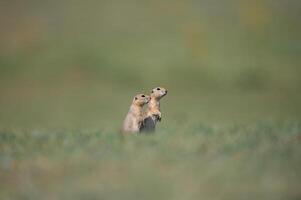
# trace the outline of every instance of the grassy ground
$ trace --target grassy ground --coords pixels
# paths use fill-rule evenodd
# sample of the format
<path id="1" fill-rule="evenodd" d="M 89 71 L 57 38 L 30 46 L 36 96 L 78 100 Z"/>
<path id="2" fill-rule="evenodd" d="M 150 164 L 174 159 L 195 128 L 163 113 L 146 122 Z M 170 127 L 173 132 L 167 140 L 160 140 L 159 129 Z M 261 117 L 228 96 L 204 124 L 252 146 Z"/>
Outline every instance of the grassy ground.
<path id="1" fill-rule="evenodd" d="M 213 126 L 200 123 L 185 123 L 180 126 L 174 125 L 168 125 L 153 135 L 129 136 L 122 139 L 114 130 L 78 131 L 31 131 L 1 130 L 0 139 L 0 173 L 1 181 L 0 194 L 2 199 L 168 199 L 295 199 L 300 199 L 301 174 L 299 167 L 301 163 L 301 124 L 297 122 L 276 123 L 272 122 L 263 122 L 246 125 L 239 125 Z"/>

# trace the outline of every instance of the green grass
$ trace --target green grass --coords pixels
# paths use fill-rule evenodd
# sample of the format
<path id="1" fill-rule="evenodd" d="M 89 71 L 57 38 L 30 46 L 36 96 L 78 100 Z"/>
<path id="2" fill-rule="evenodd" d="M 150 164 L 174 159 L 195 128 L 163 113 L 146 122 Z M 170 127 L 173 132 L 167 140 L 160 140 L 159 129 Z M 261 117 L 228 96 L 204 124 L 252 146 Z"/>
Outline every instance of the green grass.
<path id="1" fill-rule="evenodd" d="M 300 199 L 301 175 L 300 171 L 301 159 L 301 124 L 297 122 L 276 123 L 272 122 L 263 122 L 246 125 L 213 126 L 200 123 L 189 123 L 183 126 L 172 125 L 163 127 L 154 135 L 129 136 L 123 139 L 113 130 L 80 131 L 33 131 L 1 130 L 0 139 L 0 193 L 1 199 L 167 199 Z"/>

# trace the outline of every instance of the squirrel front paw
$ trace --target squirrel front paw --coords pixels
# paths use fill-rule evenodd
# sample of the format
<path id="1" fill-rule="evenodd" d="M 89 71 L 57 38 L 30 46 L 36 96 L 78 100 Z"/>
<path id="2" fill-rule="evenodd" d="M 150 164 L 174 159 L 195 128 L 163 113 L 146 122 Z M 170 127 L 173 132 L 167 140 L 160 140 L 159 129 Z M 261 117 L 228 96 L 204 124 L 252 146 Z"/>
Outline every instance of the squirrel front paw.
<path id="1" fill-rule="evenodd" d="M 141 129 L 144 125 L 144 121 L 140 121 L 139 123 L 138 121 L 138 128 Z"/>
<path id="2" fill-rule="evenodd" d="M 159 112 L 154 114 L 153 113 L 154 118 L 158 121 L 161 122 L 162 116 L 161 112 Z"/>

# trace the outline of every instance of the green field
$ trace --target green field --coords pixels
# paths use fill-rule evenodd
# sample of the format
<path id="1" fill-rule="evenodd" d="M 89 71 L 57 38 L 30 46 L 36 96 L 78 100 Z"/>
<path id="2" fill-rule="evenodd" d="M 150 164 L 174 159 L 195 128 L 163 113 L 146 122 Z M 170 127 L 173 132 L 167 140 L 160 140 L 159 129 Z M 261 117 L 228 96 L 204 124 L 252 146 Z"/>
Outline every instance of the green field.
<path id="1" fill-rule="evenodd" d="M 0 139 L 1 155 L 0 159 L 1 175 L 0 189 L 1 199 L 167 199 L 297 199 L 301 196 L 300 190 L 301 124 L 295 122 L 277 123 L 265 122 L 240 126 L 210 126 L 200 123 L 184 123 L 178 126 L 174 125 L 168 125 L 153 135 L 130 136 L 122 139 L 113 130 L 79 131 L 1 131 Z"/>
<path id="2" fill-rule="evenodd" d="M 158 199 L 187 200 L 191 199 L 218 200 L 238 200 L 242 199 L 259 200 L 301 200 L 301 77 L 300 2 L 295 0 L 233 0 L 229 1 L 131 0 L 68 1 L 64 0 L 43 1 L 29 0 L 25 2 L 12 0 L 0 4 L 0 200 L 113 199 Z M 156 134 L 121 137 L 118 132 L 134 95 L 148 92 L 157 85 L 168 88 L 168 95 L 162 99 L 162 122 L 158 125 Z"/>

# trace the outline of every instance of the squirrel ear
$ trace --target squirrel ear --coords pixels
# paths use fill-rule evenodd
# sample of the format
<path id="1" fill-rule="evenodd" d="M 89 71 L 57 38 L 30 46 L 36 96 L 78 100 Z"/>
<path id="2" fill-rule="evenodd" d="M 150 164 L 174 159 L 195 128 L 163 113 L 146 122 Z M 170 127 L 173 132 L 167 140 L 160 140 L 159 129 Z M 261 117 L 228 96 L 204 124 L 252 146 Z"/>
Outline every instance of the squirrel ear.
<path id="1" fill-rule="evenodd" d="M 154 93 L 153 89 L 151 92 L 152 93 Z"/>
<path id="2" fill-rule="evenodd" d="M 136 100 L 139 98 L 135 97 L 135 101 Z"/>

